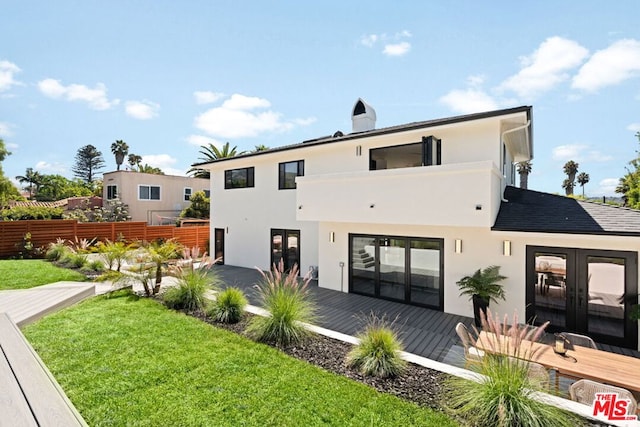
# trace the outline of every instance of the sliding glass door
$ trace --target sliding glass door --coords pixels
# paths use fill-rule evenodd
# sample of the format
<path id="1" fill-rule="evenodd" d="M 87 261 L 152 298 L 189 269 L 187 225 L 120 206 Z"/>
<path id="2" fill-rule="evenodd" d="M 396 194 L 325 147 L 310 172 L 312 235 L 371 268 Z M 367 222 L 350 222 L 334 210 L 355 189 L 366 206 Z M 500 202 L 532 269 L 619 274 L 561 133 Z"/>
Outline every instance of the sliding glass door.
<path id="1" fill-rule="evenodd" d="M 390 236 L 350 235 L 350 292 L 439 309 L 443 309 L 443 260 L 442 253 L 443 243 L 442 239 L 436 239 Z"/>

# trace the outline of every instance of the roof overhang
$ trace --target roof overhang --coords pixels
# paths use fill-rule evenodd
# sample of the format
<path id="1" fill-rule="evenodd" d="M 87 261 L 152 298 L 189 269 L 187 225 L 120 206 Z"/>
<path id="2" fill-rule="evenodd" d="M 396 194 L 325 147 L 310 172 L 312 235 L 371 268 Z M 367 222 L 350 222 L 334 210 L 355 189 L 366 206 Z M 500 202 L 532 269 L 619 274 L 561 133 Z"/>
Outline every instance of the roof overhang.
<path id="1" fill-rule="evenodd" d="M 504 121 L 502 124 L 502 138 L 512 156 L 515 163 L 531 160 L 533 154 L 531 136 L 531 120 L 528 119 L 525 123 L 520 122 Z"/>

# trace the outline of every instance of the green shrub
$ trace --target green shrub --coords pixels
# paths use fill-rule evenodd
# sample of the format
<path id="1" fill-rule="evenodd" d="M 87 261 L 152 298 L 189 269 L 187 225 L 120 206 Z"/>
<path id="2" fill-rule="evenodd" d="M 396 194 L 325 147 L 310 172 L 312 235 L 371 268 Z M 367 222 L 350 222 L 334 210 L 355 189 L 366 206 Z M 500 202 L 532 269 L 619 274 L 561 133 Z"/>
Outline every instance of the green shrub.
<path id="1" fill-rule="evenodd" d="M 112 269 L 115 267 L 117 271 L 120 271 L 122 265 L 129 257 L 129 251 L 130 247 L 122 241 L 115 241 L 113 242 L 108 239 L 97 244 L 98 250 L 103 256 L 108 269 Z"/>
<path id="2" fill-rule="evenodd" d="M 246 331 L 249 336 L 259 341 L 268 342 L 281 346 L 286 346 L 300 342 L 312 334 L 302 323 L 313 323 L 316 318 L 316 307 L 310 298 L 308 286 L 311 277 L 307 276 L 300 282 L 298 278 L 298 268 L 295 264 L 290 271 L 285 274 L 282 260 L 278 266 L 274 266 L 273 271 L 266 273 L 260 270 L 263 280 L 257 287 L 260 300 L 263 307 L 271 314 L 265 317 L 261 316 L 253 317 Z"/>
<path id="3" fill-rule="evenodd" d="M 60 266 L 67 268 L 80 269 L 84 267 L 88 264 L 87 256 L 83 254 L 79 254 L 70 249 L 64 255 L 57 263 Z"/>
<path id="4" fill-rule="evenodd" d="M 244 293 L 239 289 L 234 287 L 230 287 L 219 293 L 207 312 L 208 315 L 218 322 L 225 323 L 238 323 L 243 316 L 245 308 L 248 303 Z"/>
<path id="5" fill-rule="evenodd" d="M 375 376 L 384 378 L 389 377 L 394 377 L 399 375 L 406 369 L 406 361 L 402 359 L 401 354 L 403 347 L 392 324 L 388 324 L 384 318 L 379 318 L 372 313 L 369 317 L 365 329 L 356 336 L 361 341 L 347 355 L 347 365 L 356 368 L 364 375 Z"/>
<path id="6" fill-rule="evenodd" d="M 217 288 L 219 283 L 219 279 L 216 273 L 210 270 L 213 265 L 213 261 L 208 258 L 203 258 L 199 265 L 195 267 L 192 262 L 186 267 L 178 267 L 178 282 L 177 286 L 167 289 L 163 296 L 164 303 L 170 308 L 177 309 L 182 309 L 190 311 L 197 311 L 205 309 L 208 301 L 205 294 L 208 290 Z"/>
<path id="7" fill-rule="evenodd" d="M 58 238 L 56 242 L 49 243 L 47 250 L 45 254 L 45 258 L 50 261 L 57 261 L 64 257 L 71 250 L 65 245 L 66 241 L 64 239 Z"/>
<path id="8" fill-rule="evenodd" d="M 544 382 L 530 375 L 527 361 L 535 357 L 529 345 L 521 345 L 523 340 L 537 341 L 548 323 L 535 329 L 519 326 L 517 316 L 513 317 L 512 326 L 508 326 L 506 316 L 503 324 L 488 311 L 482 325 L 494 338 L 483 343 L 488 351 L 482 359 L 468 364 L 468 368 L 482 375 L 477 382 L 462 378 L 452 376 L 446 381 L 443 406 L 472 425 L 477 426 L 505 427 L 512 426 L 533 426 L 540 427 L 553 426 L 566 427 L 580 424 L 576 415 L 533 399 L 536 392 L 545 391 Z M 509 343 L 507 347 L 505 337 L 509 337 Z"/>

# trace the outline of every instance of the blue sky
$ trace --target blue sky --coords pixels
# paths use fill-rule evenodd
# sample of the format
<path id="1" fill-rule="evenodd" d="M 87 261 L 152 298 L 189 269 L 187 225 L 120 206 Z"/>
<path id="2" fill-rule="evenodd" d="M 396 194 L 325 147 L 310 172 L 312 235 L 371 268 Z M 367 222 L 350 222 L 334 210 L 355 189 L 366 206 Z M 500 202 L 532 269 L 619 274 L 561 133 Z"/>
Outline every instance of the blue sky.
<path id="1" fill-rule="evenodd" d="M 422 2 L 278 1 L 0 1 L 0 135 L 13 153 L 2 165 L 6 176 L 23 175 L 28 166 L 46 174 L 57 173 L 70 177 L 75 154 L 80 147 L 90 143 L 102 151 L 106 162 L 105 172 L 116 169 L 110 143 L 122 138 L 147 163 L 172 174 L 182 174 L 199 158 L 199 144 L 228 142 L 242 150 L 250 150 L 259 144 L 276 147 L 351 129 L 350 112 L 359 96 L 376 109 L 379 127 L 523 105 L 534 106 L 534 155 L 530 189 L 562 193 L 563 164 L 572 158 L 592 177 L 585 190 L 588 196 L 613 195 L 615 186 L 639 146 L 634 134 L 640 130 L 640 1 L 538 1 L 530 3 L 461 1 Z"/>

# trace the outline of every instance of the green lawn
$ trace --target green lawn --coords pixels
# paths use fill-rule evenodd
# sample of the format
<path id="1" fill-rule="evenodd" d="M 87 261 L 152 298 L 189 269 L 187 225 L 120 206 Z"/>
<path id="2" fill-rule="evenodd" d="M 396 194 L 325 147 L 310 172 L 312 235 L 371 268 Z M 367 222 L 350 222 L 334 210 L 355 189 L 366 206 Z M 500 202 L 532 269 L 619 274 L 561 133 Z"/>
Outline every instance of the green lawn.
<path id="1" fill-rule="evenodd" d="M 15 289 L 25 289 L 43 285 L 60 281 L 85 281 L 86 277 L 82 274 L 72 270 L 57 267 L 51 263 L 43 260 L 0 260 L 0 290 Z"/>
<path id="2" fill-rule="evenodd" d="M 252 341 L 166 308 L 153 300 L 121 296 L 109 299 L 97 297 L 43 319 L 25 328 L 25 334 L 90 426 L 309 426 L 324 425 L 347 426 L 411 426 L 422 425 L 447 426 L 456 424 L 443 415 L 415 405 L 289 357 L 275 349 Z"/>

